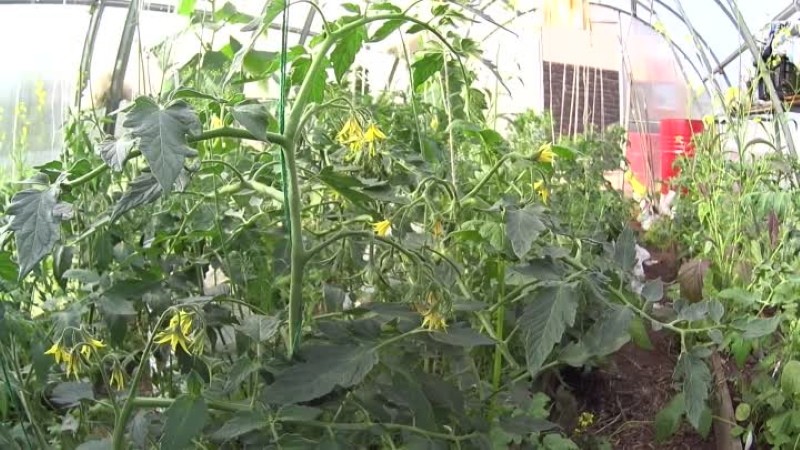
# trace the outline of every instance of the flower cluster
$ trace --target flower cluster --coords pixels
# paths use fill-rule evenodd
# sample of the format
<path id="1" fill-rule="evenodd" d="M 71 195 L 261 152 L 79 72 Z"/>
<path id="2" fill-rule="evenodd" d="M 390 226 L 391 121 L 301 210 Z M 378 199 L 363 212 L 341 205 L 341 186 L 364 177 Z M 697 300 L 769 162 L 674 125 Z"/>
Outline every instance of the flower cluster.
<path id="1" fill-rule="evenodd" d="M 422 327 L 432 331 L 445 331 L 447 327 L 446 317 L 439 311 L 439 302 L 436 296 L 433 292 L 429 292 L 426 297 L 425 304 L 417 307 L 418 312 L 423 316 Z"/>
<path id="2" fill-rule="evenodd" d="M 337 142 L 350 148 L 351 152 L 358 153 L 362 151 L 366 146 L 369 157 L 375 157 L 377 154 L 377 143 L 386 139 L 386 136 L 374 123 L 369 125 L 365 132 L 359 122 L 355 117 L 350 117 L 345 123 L 339 132 L 336 137 Z"/>
<path id="3" fill-rule="evenodd" d="M 72 348 L 67 347 L 62 341 L 62 338 L 57 339 L 48 350 L 43 353 L 46 355 L 52 355 L 57 364 L 64 364 L 67 377 L 72 376 L 78 378 L 82 362 L 81 357 L 89 359 L 93 353 L 107 346 L 102 341 L 87 335 L 85 341 Z"/>
<path id="4" fill-rule="evenodd" d="M 172 316 L 168 325 L 165 330 L 158 333 L 154 338 L 154 342 L 160 344 L 168 344 L 172 347 L 172 351 L 175 352 L 180 348 L 189 355 L 191 353 L 190 348 L 193 344 L 194 340 L 192 333 L 193 320 L 191 313 L 181 310 L 177 310 Z"/>

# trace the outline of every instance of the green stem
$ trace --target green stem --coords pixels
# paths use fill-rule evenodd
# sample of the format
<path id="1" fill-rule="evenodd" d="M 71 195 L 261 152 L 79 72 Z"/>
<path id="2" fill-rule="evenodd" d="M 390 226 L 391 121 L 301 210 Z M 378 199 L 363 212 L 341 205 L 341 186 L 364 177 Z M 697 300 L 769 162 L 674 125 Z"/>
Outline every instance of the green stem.
<path id="1" fill-rule="evenodd" d="M 154 343 L 156 333 L 154 331 L 148 340 L 143 352 L 142 353 L 140 362 L 136 372 L 133 377 L 129 393 L 120 413 L 116 419 L 112 439 L 112 450 L 124 450 L 126 446 L 124 441 L 126 425 L 134 409 L 136 396 L 144 369 L 149 359 Z M 169 307 L 160 317 L 152 330 L 159 330 L 167 314 L 173 310 Z"/>
<path id="2" fill-rule="evenodd" d="M 371 231 L 361 231 L 351 230 L 349 231 L 343 231 L 339 232 L 317 245 L 307 250 L 305 257 L 307 262 L 314 256 L 336 242 L 351 237 L 372 238 L 379 242 L 383 243 L 397 250 L 412 259 L 418 259 L 416 255 L 390 239 L 374 235 Z"/>
<path id="3" fill-rule="evenodd" d="M 492 384 L 494 390 L 498 390 L 500 386 L 503 365 L 502 362 L 502 353 L 500 347 L 496 345 L 494 357 L 493 377 Z M 504 332 L 505 312 L 505 308 L 504 304 L 501 304 L 495 313 L 495 334 L 498 340 L 502 340 Z M 499 297 L 503 300 L 505 293 L 505 280 L 504 265 L 500 261 L 498 270 L 497 279 L 499 286 Z"/>
<path id="4" fill-rule="evenodd" d="M 347 431 L 355 431 L 371 429 L 376 426 L 389 430 L 406 431 L 425 436 L 430 438 L 458 442 L 475 438 L 477 434 L 458 435 L 435 432 L 422 429 L 413 426 L 400 424 L 347 423 L 341 423 L 318 421 L 310 421 L 288 417 L 284 418 L 278 417 L 274 422 L 289 424 Z M 139 408 L 168 408 L 174 403 L 174 399 L 164 398 L 137 397 L 130 400 L 131 404 Z M 252 411 L 251 407 L 247 404 L 210 400 L 206 399 L 207 406 L 214 410 L 233 413 Z"/>
<path id="5" fill-rule="evenodd" d="M 498 170 L 500 169 L 505 162 L 511 159 L 525 159 L 527 156 L 517 153 L 509 153 L 500 158 L 497 162 L 489 171 L 478 183 L 475 187 L 464 196 L 461 200 L 462 203 L 478 193 Z"/>

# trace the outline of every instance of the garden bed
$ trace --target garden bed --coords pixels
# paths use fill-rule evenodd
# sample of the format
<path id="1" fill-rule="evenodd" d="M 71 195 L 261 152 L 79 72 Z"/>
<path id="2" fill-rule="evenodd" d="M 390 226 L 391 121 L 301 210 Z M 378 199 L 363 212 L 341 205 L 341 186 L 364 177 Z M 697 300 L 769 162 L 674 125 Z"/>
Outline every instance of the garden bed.
<path id="1" fill-rule="evenodd" d="M 668 449 L 715 450 L 712 436 L 706 441 L 687 424 L 667 442 L 656 443 L 654 419 L 676 394 L 673 372 L 680 351 L 674 336 L 667 332 L 649 332 L 654 349 L 648 351 L 629 343 L 610 358 L 608 365 L 588 373 L 564 378 L 574 389 L 574 393 L 581 403 L 581 410 L 595 414 L 595 424 L 589 432 L 599 437 L 607 437 L 615 450 Z"/>

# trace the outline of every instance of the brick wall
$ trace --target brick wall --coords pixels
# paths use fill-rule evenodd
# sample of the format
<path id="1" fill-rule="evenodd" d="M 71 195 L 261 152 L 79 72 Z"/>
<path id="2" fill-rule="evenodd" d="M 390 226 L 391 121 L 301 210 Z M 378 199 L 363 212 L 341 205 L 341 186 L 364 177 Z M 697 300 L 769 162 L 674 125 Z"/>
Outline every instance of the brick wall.
<path id="1" fill-rule="evenodd" d="M 613 124 L 620 122 L 619 73 L 616 71 L 544 61 L 543 68 L 544 107 L 552 112 L 555 129 L 563 136 L 585 132 L 587 125 L 592 125 L 597 129 L 602 130 Z"/>

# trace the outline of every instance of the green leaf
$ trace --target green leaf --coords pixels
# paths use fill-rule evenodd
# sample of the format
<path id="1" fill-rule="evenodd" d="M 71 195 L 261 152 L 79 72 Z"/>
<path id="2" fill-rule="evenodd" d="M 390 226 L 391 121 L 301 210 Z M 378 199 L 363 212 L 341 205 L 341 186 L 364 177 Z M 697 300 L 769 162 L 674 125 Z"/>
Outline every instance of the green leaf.
<path id="1" fill-rule="evenodd" d="M 354 29 L 339 40 L 331 53 L 330 59 L 332 64 L 335 76 L 337 81 L 341 82 L 345 74 L 350 68 L 354 62 L 357 54 L 363 46 L 366 32 L 365 27 L 361 26 Z"/>
<path id="2" fill-rule="evenodd" d="M 525 309 L 519 323 L 526 355 L 528 371 L 535 377 L 553 349 L 554 345 L 561 341 L 563 335 L 567 328 L 573 326 L 579 302 L 579 292 L 574 285 L 568 284 L 544 287 L 529 295 Z"/>
<path id="3" fill-rule="evenodd" d="M 573 441 L 558 434 L 547 434 L 542 441 L 546 450 L 581 450 Z"/>
<path id="4" fill-rule="evenodd" d="M 50 401 L 59 406 L 65 408 L 77 406 L 83 400 L 94 400 L 95 398 L 93 389 L 91 384 L 83 382 L 63 382 L 56 385 L 53 389 L 50 396 Z"/>
<path id="5" fill-rule="evenodd" d="M 312 407 L 301 405 L 286 405 L 277 412 L 279 420 L 290 421 L 309 421 L 317 419 L 324 412 L 319 408 Z"/>
<path id="6" fill-rule="evenodd" d="M 254 136 L 263 141 L 267 141 L 267 132 L 271 124 L 275 123 L 275 119 L 269 111 L 269 105 L 264 103 L 240 103 L 232 108 L 232 114 L 235 120 Z"/>
<path id="7" fill-rule="evenodd" d="M 176 399 L 172 405 L 165 411 L 166 420 L 164 425 L 160 448 L 164 450 L 178 450 L 186 448 L 191 444 L 192 440 L 200 435 L 208 419 L 208 412 L 206 403 L 203 397 L 196 397 L 188 395 L 182 395 Z"/>
<path id="8" fill-rule="evenodd" d="M 139 140 L 139 148 L 146 158 L 153 174 L 158 181 L 164 193 L 169 193 L 183 168 L 185 158 L 196 156 L 197 152 L 188 146 L 187 134 L 193 133 L 198 134 L 200 129 L 200 123 L 193 109 L 186 103 L 182 101 L 177 101 L 168 106 L 163 108 L 150 98 L 144 97 L 138 97 L 125 119 L 124 126 L 131 129 L 131 135 Z"/>
<path id="9" fill-rule="evenodd" d="M 331 166 L 327 166 L 321 170 L 318 176 L 321 181 L 347 199 L 356 204 L 368 203 L 372 199 L 362 191 L 365 185 L 357 179 L 344 173 L 337 171 Z"/>
<path id="10" fill-rule="evenodd" d="M 132 419 L 130 430 L 130 438 L 133 444 L 133 447 L 137 449 L 152 448 L 151 436 L 158 433 L 159 429 L 153 429 L 152 425 L 154 421 L 153 417 L 155 413 L 145 410 L 138 410 Z"/>
<path id="11" fill-rule="evenodd" d="M 790 360 L 785 365 L 781 373 L 780 382 L 781 390 L 786 394 L 791 396 L 800 393 L 800 361 Z"/>
<path id="12" fill-rule="evenodd" d="M 396 13 L 401 13 L 402 9 L 398 6 L 390 2 L 380 2 L 378 3 L 370 4 L 369 7 L 370 10 L 379 11 L 386 11 Z"/>
<path id="13" fill-rule="evenodd" d="M 30 189 L 19 192 L 13 196 L 11 203 L 7 210 L 8 214 L 14 216 L 9 227 L 15 234 L 19 272 L 19 279 L 23 278 L 51 252 L 60 236 L 59 229 L 59 221 L 53 212 L 57 206 L 56 192 L 52 189 L 43 190 Z"/>
<path id="14" fill-rule="evenodd" d="M 103 297 L 98 303 L 99 308 L 104 315 L 111 316 L 133 316 L 137 314 L 132 302 L 129 300 L 116 297 Z"/>
<path id="15" fill-rule="evenodd" d="M 329 63 L 327 59 L 323 56 L 318 56 L 323 58 L 322 67 L 310 81 L 310 91 L 308 101 L 314 103 L 318 103 L 322 101 L 324 97 L 325 86 L 327 81 L 327 73 L 325 69 Z M 296 59 L 293 63 L 290 78 L 292 85 L 299 86 L 303 83 L 310 68 L 312 61 L 310 56 L 303 56 Z"/>
<path id="16" fill-rule="evenodd" d="M 495 343 L 492 339 L 468 327 L 453 327 L 444 332 L 436 332 L 430 333 L 430 337 L 435 340 L 442 343 L 454 346 L 469 348 L 480 346 L 494 345 Z"/>
<path id="17" fill-rule="evenodd" d="M 259 343 L 263 343 L 267 342 L 279 331 L 280 321 L 276 318 L 268 316 L 258 315 L 252 315 L 244 318 L 241 325 L 237 325 L 235 329 Z"/>
<path id="18" fill-rule="evenodd" d="M 539 433 L 556 429 L 558 425 L 543 419 L 535 418 L 523 415 L 512 417 L 501 417 L 499 420 L 500 427 L 507 433 L 522 436 L 527 436 L 533 433 Z"/>
<path id="19" fill-rule="evenodd" d="M 631 336 L 629 329 L 634 316 L 633 311 L 626 307 L 616 307 L 605 312 L 589 329 L 579 342 L 568 345 L 559 355 L 559 359 L 575 367 L 579 367 L 585 364 L 590 358 L 603 357 L 617 351 L 630 340 Z"/>
<path id="20" fill-rule="evenodd" d="M 523 208 L 514 210 L 512 209 L 506 211 L 505 216 L 506 233 L 516 256 L 521 260 L 530 250 L 533 243 L 546 228 L 541 219 L 542 214 L 544 210 L 540 205 L 528 205 Z"/>
<path id="21" fill-rule="evenodd" d="M 404 24 L 404 21 L 400 20 L 388 20 L 381 25 L 375 32 L 369 40 L 372 43 L 379 42 L 385 39 Z"/>
<path id="22" fill-rule="evenodd" d="M 19 266 L 14 262 L 12 257 L 12 253 L 7 251 L 2 251 L 0 254 L 0 279 L 10 283 L 14 283 L 17 279 L 17 275 L 19 271 Z"/>
<path id="23" fill-rule="evenodd" d="M 213 439 L 219 441 L 228 441 L 250 432 L 258 430 L 268 425 L 268 418 L 260 413 L 252 411 L 243 411 L 237 413 L 230 419 L 212 435 Z"/>
<path id="24" fill-rule="evenodd" d="M 83 443 L 76 448 L 76 450 L 112 450 L 113 447 L 111 439 L 104 439 L 100 440 L 91 440 Z"/>
<path id="25" fill-rule="evenodd" d="M 359 6 L 355 4 L 351 3 L 345 3 L 341 5 L 346 11 L 359 15 L 361 14 L 361 10 Z"/>
<path id="26" fill-rule="evenodd" d="M 632 270 L 636 261 L 636 247 L 635 236 L 632 229 L 627 226 L 614 244 L 614 260 L 623 270 L 628 271 Z"/>
<path id="27" fill-rule="evenodd" d="M 444 61 L 444 57 L 442 53 L 428 53 L 413 63 L 411 67 L 412 71 L 413 88 L 415 89 L 424 83 L 435 74 L 439 72 L 443 69 Z"/>
<path id="28" fill-rule="evenodd" d="M 732 302 L 741 307 L 749 307 L 755 304 L 758 300 L 757 295 L 740 288 L 730 288 L 719 292 L 716 297 L 723 301 Z"/>
<path id="29" fill-rule="evenodd" d="M 162 195 L 163 189 L 159 182 L 151 172 L 146 172 L 141 174 L 132 181 L 126 191 L 115 205 L 111 215 L 111 221 L 116 220 L 124 214 L 131 210 L 140 206 L 154 201 Z"/>
<path id="30" fill-rule="evenodd" d="M 178 14 L 185 16 L 190 16 L 194 13 L 196 5 L 196 0 L 181 0 L 178 9 Z"/>
<path id="31" fill-rule="evenodd" d="M 698 429 L 700 428 L 703 412 L 707 407 L 706 403 L 708 398 L 712 379 L 710 371 L 706 363 L 699 357 L 691 353 L 682 353 L 675 372 L 683 379 L 683 392 L 685 396 L 684 407 L 687 418 L 691 425 Z"/>
<path id="32" fill-rule="evenodd" d="M 630 325 L 634 315 L 632 310 L 627 307 L 614 307 L 612 310 L 608 311 L 597 321 L 591 327 L 583 339 L 592 355 L 596 357 L 602 357 L 613 353 L 617 351 L 629 341 L 631 337 L 629 331 Z"/>
<path id="33" fill-rule="evenodd" d="M 656 440 L 659 444 L 665 442 L 679 430 L 684 411 L 685 397 L 685 393 L 678 393 L 662 410 L 658 412 L 655 418 L 655 426 Z"/>
<path id="34" fill-rule="evenodd" d="M 65 271 L 61 278 L 69 280 L 74 280 L 79 282 L 83 284 L 94 284 L 100 281 L 100 275 L 96 272 L 91 270 L 79 269 L 70 269 Z"/>
<path id="35" fill-rule="evenodd" d="M 312 400 L 328 394 L 337 387 L 348 388 L 361 382 L 378 362 L 378 356 L 372 347 L 337 345 L 319 345 L 303 350 L 305 361 L 288 368 L 276 376 L 275 382 L 267 387 L 265 400 L 270 403 L 277 404 L 299 403 Z"/>
<path id="36" fill-rule="evenodd" d="M 768 318 L 758 318 L 747 320 L 738 320 L 733 323 L 733 327 L 743 332 L 741 336 L 743 339 L 750 340 L 769 335 L 775 332 L 782 319 L 782 315 L 778 315 Z"/>
<path id="37" fill-rule="evenodd" d="M 638 347 L 645 350 L 653 350 L 654 347 L 650 339 L 644 321 L 639 317 L 637 316 L 632 319 L 628 330 L 631 336 L 633 343 Z"/>
<path id="38" fill-rule="evenodd" d="M 735 410 L 735 419 L 740 422 L 747 421 L 750 416 L 752 410 L 751 406 L 747 403 L 740 403 Z"/>
<path id="39" fill-rule="evenodd" d="M 659 302 L 664 296 L 664 283 L 660 280 L 648 280 L 645 284 L 642 289 L 642 296 L 647 303 L 652 303 Z"/>
<path id="40" fill-rule="evenodd" d="M 566 160 L 574 160 L 580 153 L 580 152 L 572 148 L 561 145 L 551 145 L 550 149 L 558 158 Z"/>
<path id="41" fill-rule="evenodd" d="M 692 322 L 703 320 L 708 316 L 709 310 L 709 303 L 705 301 L 687 304 L 682 307 L 678 313 L 677 320 Z"/>
<path id="42" fill-rule="evenodd" d="M 100 144 L 99 147 L 98 152 L 105 163 L 115 172 L 121 172 L 128 157 L 135 144 L 134 140 L 127 136 L 124 136 L 116 140 L 112 139 L 107 139 Z"/>

